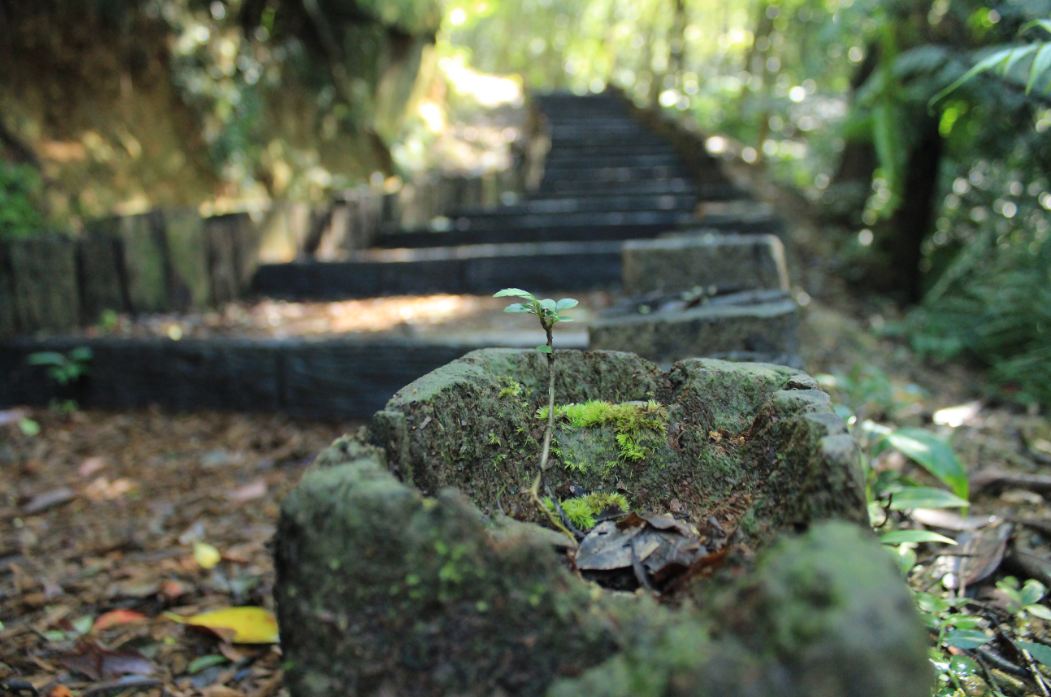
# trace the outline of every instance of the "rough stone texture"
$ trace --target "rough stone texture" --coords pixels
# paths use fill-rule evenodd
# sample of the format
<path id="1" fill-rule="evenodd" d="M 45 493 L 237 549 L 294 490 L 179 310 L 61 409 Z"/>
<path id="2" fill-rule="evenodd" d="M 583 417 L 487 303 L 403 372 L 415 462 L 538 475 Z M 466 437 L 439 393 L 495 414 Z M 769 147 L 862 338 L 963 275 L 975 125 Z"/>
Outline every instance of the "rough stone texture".
<path id="1" fill-rule="evenodd" d="M 585 459 L 597 466 L 571 472 L 565 467 L 553 467 L 546 480 L 560 498 L 573 484 L 595 492 L 627 486 L 631 504 L 647 510 L 667 510 L 673 497 L 697 520 L 704 520 L 716 510 L 750 538 L 765 539 L 780 529 L 830 517 L 845 517 L 863 523 L 866 518 L 856 452 L 852 445 L 844 458 L 834 440 L 845 433 L 840 419 L 833 414 L 827 398 L 804 373 L 780 366 L 695 359 L 681 362 L 665 375 L 653 364 L 629 353 L 560 351 L 556 360 L 556 393 L 558 404 L 599 399 L 615 403 L 655 399 L 667 407 L 667 439 L 646 444 L 647 456 L 636 463 L 618 458 L 616 436 L 610 428 L 583 435 L 560 423 L 555 435 L 555 463 Z M 386 451 L 389 468 L 428 495 L 449 486 L 461 489 L 487 513 L 499 510 L 522 519 L 536 516 L 525 494 L 535 470 L 545 422 L 535 411 L 546 403 L 545 359 L 536 352 L 511 349 L 488 349 L 473 352 L 417 380 L 398 392 L 373 419 L 372 439 Z"/>
<path id="2" fill-rule="evenodd" d="M 131 311 L 136 313 L 165 311 L 168 307 L 170 273 L 167 243 L 164 227 L 164 219 L 159 210 L 140 215 L 117 218 L 112 220 L 120 245 L 126 282 L 126 289 Z"/>
<path id="3" fill-rule="evenodd" d="M 645 314 L 621 309 L 612 309 L 602 314 L 589 328 L 589 345 L 590 349 L 630 351 L 663 364 L 689 357 L 708 356 L 798 364 L 797 309 L 795 303 L 785 296 L 754 302 L 733 303 L 731 298 L 714 300 L 693 308 L 659 310 Z"/>
<path id="4" fill-rule="evenodd" d="M 56 234 L 8 241 L 0 245 L 0 292 L 10 293 L 0 304 L 0 328 L 7 324 L 20 332 L 31 332 L 39 330 L 62 330 L 76 326 L 79 316 L 79 307 L 76 283 L 76 268 L 75 247 L 68 238 Z"/>
<path id="5" fill-rule="evenodd" d="M 232 216 L 213 216 L 203 221 L 207 243 L 209 276 L 213 303 L 218 304 L 237 299 L 242 289 L 238 271 L 239 263 L 237 220 Z"/>
<path id="6" fill-rule="evenodd" d="M 79 274 L 81 313 L 82 321 L 89 323 L 96 322 L 104 310 L 119 312 L 128 310 L 128 302 L 123 282 L 123 263 L 119 240 L 105 224 L 99 225 L 89 224 L 87 229 L 79 241 L 77 251 Z"/>
<path id="7" fill-rule="evenodd" d="M 201 308 L 207 306 L 210 300 L 211 292 L 208 273 L 207 254 L 204 229 L 199 215 L 192 209 L 164 211 L 165 226 L 171 269 L 171 277 L 169 287 L 169 309 L 185 310 L 191 308 Z"/>
<path id="8" fill-rule="evenodd" d="M 519 492 L 531 481 L 538 448 L 536 406 L 544 401 L 544 358 L 535 352 L 489 349 L 471 353 L 408 385 L 373 420 L 370 446 L 359 437 L 343 437 L 323 453 L 283 505 L 275 547 L 278 612 L 293 697 L 355 695 L 606 695 L 611 696 L 730 695 L 909 697 L 929 694 L 924 634 L 892 562 L 868 532 L 857 450 L 812 379 L 787 367 L 698 359 L 683 361 L 667 373 L 629 353 L 558 352 L 558 401 L 656 399 L 666 406 L 668 446 L 658 467 L 650 461 L 616 475 L 637 510 L 667 511 L 670 496 L 685 502 L 692 521 L 712 515 L 739 531 L 726 564 L 713 579 L 692 584 L 674 607 L 657 605 L 648 595 L 608 592 L 571 573 L 563 540 L 552 531 L 505 516 L 530 517 Z M 557 460 L 548 477 L 558 496 L 568 481 Z"/>
<path id="9" fill-rule="evenodd" d="M 513 521 L 485 519 L 462 495 L 447 489 L 429 499 L 397 481 L 381 464 L 381 455 L 338 443 L 283 503 L 276 551 L 278 615 L 289 661 L 285 681 L 296 696 L 367 695 L 540 695 L 555 676 L 573 676 L 609 657 L 618 645 L 617 626 L 646 625 L 665 615 L 647 601 L 604 597 L 570 575 L 540 529 Z"/>
<path id="10" fill-rule="evenodd" d="M 673 293 L 690 290 L 696 287 L 717 287 L 725 292 L 758 289 L 789 289 L 783 246 L 778 238 L 771 235 L 727 235 L 699 232 L 652 240 L 638 240 L 625 242 L 622 253 L 623 290 L 629 295 L 642 295 L 650 293 Z"/>
<path id="11" fill-rule="evenodd" d="M 786 537 L 762 554 L 755 568 L 738 580 L 711 591 L 699 584 L 696 605 L 710 621 L 710 634 L 687 619 L 661 628 L 658 634 L 629 644 L 626 649 L 578 678 L 558 680 L 547 693 L 548 697 L 730 697 L 928 697 L 933 677 L 925 657 L 927 640 L 901 578 L 871 535 L 859 528 L 836 522 L 818 524 L 802 537 Z"/>

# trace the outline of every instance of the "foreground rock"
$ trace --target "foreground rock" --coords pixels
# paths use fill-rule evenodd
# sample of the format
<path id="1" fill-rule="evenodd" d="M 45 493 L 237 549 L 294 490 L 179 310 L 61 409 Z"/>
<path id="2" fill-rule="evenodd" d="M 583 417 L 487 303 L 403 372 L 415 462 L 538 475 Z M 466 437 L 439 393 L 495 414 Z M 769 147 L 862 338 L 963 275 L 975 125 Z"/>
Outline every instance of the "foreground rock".
<path id="1" fill-rule="evenodd" d="M 862 526 L 866 516 L 856 449 L 823 395 L 804 374 L 779 366 L 686 360 L 667 372 L 630 354 L 558 352 L 556 459 L 545 481 L 550 498 L 564 505 L 592 494 L 621 495 L 632 511 L 671 515 L 710 549 L 704 565 L 684 570 L 657 602 L 652 594 L 609 591 L 575 574 L 567 539 L 534 523 L 545 519 L 524 492 L 533 479 L 544 419 L 535 412 L 544 399 L 543 358 L 533 352 L 490 350 L 475 352 L 403 388 L 373 420 L 369 440 L 343 438 L 326 451 L 283 506 L 276 546 L 277 596 L 289 687 L 295 697 L 330 695 L 884 695 L 896 697 L 928 695 L 925 637 L 892 562 Z"/>

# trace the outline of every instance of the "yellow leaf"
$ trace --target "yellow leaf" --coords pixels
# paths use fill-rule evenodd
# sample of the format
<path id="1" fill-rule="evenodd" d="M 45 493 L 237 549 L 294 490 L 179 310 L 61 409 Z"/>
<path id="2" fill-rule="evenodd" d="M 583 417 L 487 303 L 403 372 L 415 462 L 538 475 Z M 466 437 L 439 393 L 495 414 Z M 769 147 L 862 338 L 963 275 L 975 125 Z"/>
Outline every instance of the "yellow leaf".
<path id="1" fill-rule="evenodd" d="M 250 644 L 270 644 L 278 642 L 278 629 L 276 619 L 270 611 L 260 607 L 244 606 L 224 608 L 186 617 L 171 613 L 165 613 L 165 617 L 173 621 L 191 626 L 210 630 L 225 640 L 235 643 Z"/>
<path id="2" fill-rule="evenodd" d="M 198 541 L 194 543 L 193 555 L 196 561 L 199 566 L 204 569 L 209 570 L 215 567 L 221 561 L 221 555 L 218 549 L 207 543 Z"/>

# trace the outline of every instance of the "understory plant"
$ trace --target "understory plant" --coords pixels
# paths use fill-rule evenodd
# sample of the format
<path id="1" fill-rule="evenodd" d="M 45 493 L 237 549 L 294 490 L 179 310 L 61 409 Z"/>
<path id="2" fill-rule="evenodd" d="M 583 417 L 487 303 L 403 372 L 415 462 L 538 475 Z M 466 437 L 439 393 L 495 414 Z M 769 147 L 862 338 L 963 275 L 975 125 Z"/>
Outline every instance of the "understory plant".
<path id="1" fill-rule="evenodd" d="M 1000 669 L 1018 667 L 1039 690 L 1046 681 L 1038 665 L 1051 668 L 1051 646 L 1034 639 L 1034 621 L 1051 621 L 1051 609 L 1040 602 L 1048 590 L 1036 580 L 1019 581 L 1009 575 L 996 583 L 997 594 L 1006 600 L 1001 612 L 990 611 L 989 606 L 945 585 L 929 559 L 919 560 L 918 545 L 957 545 L 957 540 L 909 521 L 918 509 L 968 509 L 970 488 L 966 470 L 949 442 L 930 429 L 898 426 L 893 422 L 903 419 L 919 397 L 916 389 L 898 389 L 883 372 L 871 368 L 851 370 L 847 375 L 819 375 L 819 381 L 850 404 L 842 414 L 862 447 L 871 522 L 882 542 L 893 555 L 913 590 L 913 600 L 932 638 L 928 656 L 937 677 L 932 697 L 967 697 L 974 695 L 1009 697 L 1033 693 L 1019 677 Z M 915 470 L 880 467 L 880 460 L 886 452 L 894 450 L 926 475 L 917 475 Z M 999 651 L 1006 650 L 1018 657 L 1017 666 L 996 664 L 1003 660 Z M 970 553 L 938 551 L 934 557 L 947 557 Z M 880 423 L 866 416 L 880 417 Z"/>
<path id="2" fill-rule="evenodd" d="M 504 288 L 493 295 L 498 298 L 511 297 L 521 300 L 507 306 L 504 312 L 530 314 L 537 318 L 546 335 L 546 343 L 537 346 L 535 349 L 546 356 L 548 372 L 547 419 L 536 476 L 530 490 L 531 497 L 541 512 L 549 518 L 554 526 L 568 536 L 575 544 L 576 538 L 566 527 L 557 513 L 551 511 L 540 497 L 544 474 L 549 467 L 549 463 L 555 418 L 555 355 L 553 345 L 553 328 L 557 323 L 574 321 L 560 313 L 579 305 L 578 301 L 572 298 L 552 299 L 540 299 L 528 291 L 516 288 Z"/>

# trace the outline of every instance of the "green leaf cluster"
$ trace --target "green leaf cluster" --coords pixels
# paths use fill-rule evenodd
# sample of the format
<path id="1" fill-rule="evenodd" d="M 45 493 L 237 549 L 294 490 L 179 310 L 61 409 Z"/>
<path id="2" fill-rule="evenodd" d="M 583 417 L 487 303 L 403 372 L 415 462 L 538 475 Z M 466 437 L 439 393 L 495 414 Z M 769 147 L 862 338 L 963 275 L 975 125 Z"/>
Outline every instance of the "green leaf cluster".
<path id="1" fill-rule="evenodd" d="M 512 303 L 505 308 L 504 312 L 530 314 L 537 317 L 543 329 L 548 332 L 558 323 L 574 321 L 562 313 L 566 310 L 576 307 L 579 303 L 575 298 L 564 298 L 556 300 L 548 298 L 542 299 L 527 291 L 516 288 L 504 288 L 493 295 L 497 298 L 510 297 L 520 298 L 521 302 Z M 543 353 L 550 353 L 553 347 L 549 344 L 537 346 L 537 350 Z"/>
<path id="2" fill-rule="evenodd" d="M 35 352 L 28 356 L 27 361 L 29 365 L 46 367 L 48 377 L 57 384 L 64 386 L 75 382 L 88 372 L 93 353 L 89 346 L 78 346 L 65 353 L 50 351 Z"/>

